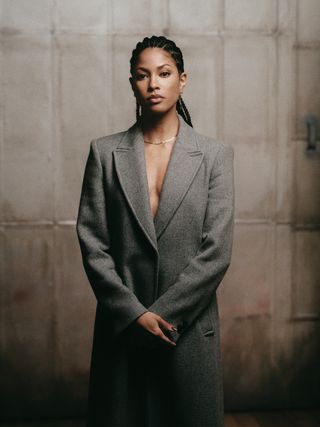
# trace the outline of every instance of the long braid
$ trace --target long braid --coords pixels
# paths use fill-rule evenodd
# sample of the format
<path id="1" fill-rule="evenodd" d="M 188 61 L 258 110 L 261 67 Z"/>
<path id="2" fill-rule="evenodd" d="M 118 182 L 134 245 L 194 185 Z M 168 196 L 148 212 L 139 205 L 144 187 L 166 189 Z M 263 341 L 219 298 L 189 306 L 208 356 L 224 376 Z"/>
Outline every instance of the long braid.
<path id="1" fill-rule="evenodd" d="M 139 122 L 140 118 L 140 114 L 139 112 L 140 106 L 137 99 L 136 100 L 136 121 Z"/>
<path id="2" fill-rule="evenodd" d="M 155 47 L 163 49 L 170 54 L 175 61 L 179 74 L 184 73 L 184 64 L 183 55 L 179 47 L 172 41 L 163 36 L 156 36 L 154 35 L 150 37 L 145 37 L 142 42 L 138 42 L 135 48 L 132 52 L 132 55 L 130 61 L 130 71 L 132 76 L 134 73 L 134 68 L 138 60 L 140 53 L 145 49 L 149 47 Z M 193 127 L 190 114 L 184 102 L 181 97 L 176 104 L 176 108 L 177 112 L 181 115 L 187 124 Z M 136 118 L 138 122 L 140 120 L 139 107 L 138 101 L 136 101 Z"/>
<path id="3" fill-rule="evenodd" d="M 193 127 L 192 120 L 191 122 L 191 117 L 187 108 L 181 96 L 180 97 L 176 106 L 177 112 L 183 117 L 187 124 L 188 124 L 192 127 Z"/>

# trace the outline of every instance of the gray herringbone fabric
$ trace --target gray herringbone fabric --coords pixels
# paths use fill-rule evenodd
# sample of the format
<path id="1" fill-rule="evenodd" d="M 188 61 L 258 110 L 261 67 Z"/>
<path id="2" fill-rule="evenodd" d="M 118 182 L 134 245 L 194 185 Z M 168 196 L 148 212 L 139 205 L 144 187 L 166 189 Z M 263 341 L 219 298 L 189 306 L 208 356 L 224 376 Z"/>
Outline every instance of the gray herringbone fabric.
<path id="1" fill-rule="evenodd" d="M 178 115 L 180 124 L 179 133 L 173 149 L 163 185 L 157 214 L 153 220 L 148 194 L 143 135 L 137 123 L 125 131 L 92 140 L 85 170 L 77 221 L 77 230 L 85 270 L 97 300 L 97 306 L 92 353 L 87 422 L 87 426 L 117 427 L 223 427 L 223 395 L 216 290 L 230 264 L 233 238 L 234 206 L 233 148 L 227 144 L 199 134 Z M 153 311 L 178 327 L 178 332 L 170 334 L 177 344 L 175 348 L 163 342 L 134 322 L 136 318 L 147 310 Z"/>

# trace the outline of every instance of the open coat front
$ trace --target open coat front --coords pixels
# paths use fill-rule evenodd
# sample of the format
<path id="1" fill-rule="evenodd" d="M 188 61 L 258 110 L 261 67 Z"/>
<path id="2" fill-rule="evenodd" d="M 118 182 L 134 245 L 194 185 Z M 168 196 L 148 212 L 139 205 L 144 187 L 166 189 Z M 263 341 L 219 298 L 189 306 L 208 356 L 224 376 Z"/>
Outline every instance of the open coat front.
<path id="1" fill-rule="evenodd" d="M 77 224 L 77 230 L 85 270 L 97 300 L 97 306 L 91 364 L 87 425 L 108 427 L 223 427 L 223 394 L 219 347 L 219 331 L 216 290 L 230 263 L 232 247 L 234 206 L 233 149 L 230 145 L 199 134 L 178 115 L 180 124 L 179 133 L 172 151 L 161 193 L 157 214 L 153 220 L 149 199 L 144 151 L 143 134 L 136 123 L 126 131 L 92 140 L 84 174 Z M 179 328 L 177 332 L 168 332 L 177 345 L 172 346 L 162 341 L 133 321 L 148 310 L 156 313 Z"/>

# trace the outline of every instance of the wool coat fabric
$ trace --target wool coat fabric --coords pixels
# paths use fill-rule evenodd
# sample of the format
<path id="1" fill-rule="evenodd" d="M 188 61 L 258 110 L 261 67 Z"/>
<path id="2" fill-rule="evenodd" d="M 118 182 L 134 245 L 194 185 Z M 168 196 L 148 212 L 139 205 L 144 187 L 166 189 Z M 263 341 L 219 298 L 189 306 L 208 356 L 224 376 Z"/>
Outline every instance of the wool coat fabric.
<path id="1" fill-rule="evenodd" d="M 81 250 L 84 268 L 97 300 L 88 399 L 87 426 L 112 427 L 223 427 L 223 392 L 216 290 L 230 264 L 232 248 L 234 219 L 234 205 L 233 148 L 227 143 L 199 134 L 179 116 L 179 132 L 171 154 L 161 192 L 157 213 L 153 219 L 150 204 L 142 132 L 136 121 L 128 130 L 92 140 L 84 173 L 76 228 Z M 164 332 L 176 342 L 176 347 L 166 343 L 136 323 L 135 319 L 147 310 L 156 313 L 178 328 L 177 332 Z"/>

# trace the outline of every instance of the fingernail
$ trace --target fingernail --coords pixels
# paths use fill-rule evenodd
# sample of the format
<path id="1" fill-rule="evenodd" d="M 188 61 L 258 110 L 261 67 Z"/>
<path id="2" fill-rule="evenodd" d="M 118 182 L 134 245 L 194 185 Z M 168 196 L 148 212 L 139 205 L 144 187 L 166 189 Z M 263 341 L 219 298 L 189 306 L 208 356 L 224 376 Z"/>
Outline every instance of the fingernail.
<path id="1" fill-rule="evenodd" d="M 173 331 L 177 331 L 177 328 L 176 328 L 172 326 L 171 330 Z"/>

